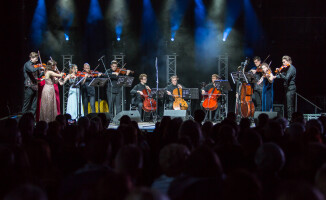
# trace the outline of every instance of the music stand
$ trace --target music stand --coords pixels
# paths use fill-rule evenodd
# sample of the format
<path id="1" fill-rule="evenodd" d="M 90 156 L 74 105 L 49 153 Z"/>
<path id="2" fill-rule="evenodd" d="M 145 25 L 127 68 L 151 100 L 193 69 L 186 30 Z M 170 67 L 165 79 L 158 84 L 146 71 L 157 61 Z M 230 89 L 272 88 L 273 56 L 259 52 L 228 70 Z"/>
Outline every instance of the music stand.
<path id="1" fill-rule="evenodd" d="M 152 88 L 151 91 L 151 97 L 154 97 L 155 94 L 155 97 L 157 93 L 157 98 L 159 99 L 163 99 L 164 97 L 165 89 L 163 88 Z"/>
<path id="2" fill-rule="evenodd" d="M 89 84 L 88 86 L 97 87 L 103 87 L 106 83 L 108 80 L 108 78 L 94 78 Z"/>
<path id="3" fill-rule="evenodd" d="M 224 92 L 227 92 L 232 90 L 230 84 L 228 80 L 216 80 L 214 81 L 217 89 L 221 90 L 222 94 Z"/>
<path id="4" fill-rule="evenodd" d="M 117 82 L 117 84 L 118 86 L 131 87 L 134 79 L 134 77 L 128 76 L 119 76 Z"/>
<path id="5" fill-rule="evenodd" d="M 93 78 L 91 82 L 88 85 L 88 86 L 97 87 L 98 95 L 97 93 L 98 106 L 98 110 L 99 114 L 101 112 L 100 109 L 100 104 L 99 91 L 99 87 L 103 87 L 106 83 L 108 80 L 108 78 Z M 93 112 L 95 112 L 94 110 Z"/>

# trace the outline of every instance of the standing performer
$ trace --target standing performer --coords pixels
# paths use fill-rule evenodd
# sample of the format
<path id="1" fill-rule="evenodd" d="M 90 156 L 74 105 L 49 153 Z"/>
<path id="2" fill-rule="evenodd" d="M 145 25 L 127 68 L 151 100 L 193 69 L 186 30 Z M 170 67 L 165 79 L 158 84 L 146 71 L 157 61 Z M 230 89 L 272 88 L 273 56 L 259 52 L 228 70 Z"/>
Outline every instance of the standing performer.
<path id="1" fill-rule="evenodd" d="M 118 69 L 118 63 L 116 60 L 112 60 L 111 62 L 110 69 L 107 70 L 107 75 L 110 77 L 111 81 L 111 83 L 109 80 L 107 87 L 107 97 L 109 105 L 109 113 L 111 117 L 114 117 L 114 108 L 115 110 L 117 115 L 120 111 L 121 113 L 122 97 L 122 86 L 118 86 L 117 83 L 118 78 L 119 74 Z M 129 75 L 131 71 L 130 70 L 126 70 L 126 74 L 127 76 Z"/>
<path id="2" fill-rule="evenodd" d="M 262 109 L 262 96 L 263 84 L 259 84 L 255 83 L 254 86 L 254 94 L 252 97 L 253 103 L 254 101 L 255 110 L 257 111 L 261 111 Z M 261 63 L 261 58 L 257 56 L 253 58 L 253 59 L 255 66 L 249 71 L 256 75 L 256 79 L 260 80 L 262 76 Z"/>
<path id="3" fill-rule="evenodd" d="M 290 122 L 292 115 L 292 114 L 294 111 L 294 98 L 296 90 L 295 77 L 296 79 L 296 69 L 292 64 L 292 60 L 290 56 L 284 55 L 282 58 L 282 62 L 283 66 L 281 68 L 277 68 L 276 71 L 279 74 L 275 77 L 284 79 L 284 84 L 286 100 L 287 116 L 287 117 Z"/>
<path id="4" fill-rule="evenodd" d="M 74 83 L 75 85 L 80 79 L 79 80 L 77 76 L 77 72 L 78 70 L 77 66 L 78 65 L 72 64 L 69 71 L 69 82 L 71 85 L 69 89 L 66 112 L 70 114 L 72 119 L 76 119 L 79 117 L 84 115 L 84 112 L 82 108 L 81 110 L 82 100 L 80 97 L 80 89 L 78 85 L 78 87 L 74 87 Z M 86 79 L 85 77 L 84 82 Z"/>
<path id="5" fill-rule="evenodd" d="M 204 87 L 201 89 L 202 93 L 202 95 L 210 95 L 208 94 L 209 92 L 214 93 L 218 93 L 216 97 L 217 101 L 218 99 L 218 104 L 221 105 L 221 98 L 219 98 L 218 94 L 222 93 L 217 89 L 216 88 L 215 82 L 216 80 L 220 80 L 221 79 L 219 75 L 217 74 L 212 74 L 211 78 L 212 82 L 208 84 Z M 221 106 L 217 106 L 217 108 L 214 115 L 214 121 L 216 121 L 219 114 L 220 114 L 220 110 Z M 214 95 L 213 93 L 212 95 Z M 201 106 L 203 106 L 202 104 Z M 215 100 L 215 97 L 214 98 Z"/>
<path id="6" fill-rule="evenodd" d="M 29 56 L 30 60 L 25 63 L 24 66 L 24 79 L 25 77 L 24 86 L 25 84 L 24 93 L 24 99 L 22 111 L 24 113 L 29 112 L 33 112 L 31 113 L 35 114 L 37 104 L 38 90 L 37 80 L 41 75 L 40 69 L 41 71 L 41 65 L 34 67 L 38 60 L 38 54 L 35 52 L 31 52 Z"/>
<path id="7" fill-rule="evenodd" d="M 178 88 L 181 89 L 182 89 L 182 85 L 177 83 L 179 79 L 176 75 L 170 77 L 171 82 L 172 83 L 167 86 L 166 86 L 165 90 L 167 90 L 167 94 L 168 96 L 166 104 L 167 104 L 167 108 L 169 109 L 173 109 L 173 105 L 174 99 L 172 94 L 174 89 Z"/>
<path id="8" fill-rule="evenodd" d="M 130 94 L 132 94 L 132 105 L 137 106 L 138 108 L 139 113 L 140 113 L 142 119 L 143 114 L 142 116 L 143 99 L 142 101 L 143 90 L 151 90 L 149 86 L 146 85 L 147 81 L 147 75 L 145 74 L 140 74 L 139 78 L 140 82 L 139 84 L 135 85 L 131 91 L 130 90 Z"/>
<path id="9" fill-rule="evenodd" d="M 57 107 L 56 96 L 54 87 L 54 83 L 57 81 L 55 77 L 62 77 L 64 73 L 57 73 L 55 72 L 56 68 L 56 61 L 52 60 L 48 60 L 46 68 L 44 81 L 45 79 L 45 84 L 43 88 L 41 96 L 40 115 L 40 121 L 44 121 L 49 122 L 54 121 L 56 116 L 57 116 Z M 59 84 L 62 86 L 67 79 L 67 76 L 64 81 L 60 80 L 59 79 Z"/>
<path id="10" fill-rule="evenodd" d="M 259 81 L 256 83 L 259 85 L 263 84 L 262 97 L 262 111 L 264 111 L 271 112 L 273 108 L 273 97 L 274 99 L 273 90 L 273 85 L 274 79 L 277 77 L 273 76 L 271 69 L 267 63 L 263 63 L 262 66 L 263 75 Z"/>
<path id="11" fill-rule="evenodd" d="M 89 74 L 91 73 L 90 66 L 88 63 L 85 63 L 83 68 L 86 75 L 85 74 L 85 79 L 84 84 L 83 84 L 81 89 L 82 94 L 82 98 L 85 116 L 86 115 L 88 114 L 88 102 L 90 102 L 91 109 L 93 113 L 96 112 L 95 107 L 95 88 L 91 86 L 88 86 L 92 80 L 91 76 Z"/>

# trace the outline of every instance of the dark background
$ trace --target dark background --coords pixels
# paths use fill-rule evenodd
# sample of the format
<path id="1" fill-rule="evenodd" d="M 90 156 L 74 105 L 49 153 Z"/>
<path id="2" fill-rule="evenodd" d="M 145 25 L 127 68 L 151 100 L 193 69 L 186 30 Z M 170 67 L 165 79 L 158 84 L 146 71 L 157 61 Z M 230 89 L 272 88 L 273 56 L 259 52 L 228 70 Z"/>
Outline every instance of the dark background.
<path id="1" fill-rule="evenodd" d="M 286 54 L 292 57 L 293 63 L 297 70 L 297 92 L 301 94 L 325 110 L 325 93 L 326 95 L 324 61 L 326 44 L 325 37 L 326 21 L 325 2 L 318 0 L 303 1 L 289 0 L 252 0 L 251 3 L 262 27 L 263 32 L 256 37 L 257 41 L 251 52 L 245 50 L 247 33 L 245 34 L 244 12 L 240 13 L 226 42 L 218 41 L 219 54 L 229 54 L 229 72 L 234 71 L 246 57 L 261 56 L 263 60 L 269 54 L 272 62 L 272 69 L 281 66 L 281 57 Z M 0 113 L 1 117 L 20 112 L 23 100 L 23 65 L 28 59 L 29 52 L 40 50 L 43 62 L 47 61 L 50 56 L 59 63 L 59 69 L 62 69 L 62 55 L 69 54 L 74 55 L 73 62 L 77 64 L 80 71 L 84 62 L 90 63 L 92 70 L 98 63 L 98 58 L 105 54 L 105 63 L 108 68 L 114 52 L 113 44 L 116 40 L 115 29 L 107 28 L 108 18 L 94 24 L 90 25 L 86 23 L 90 0 L 75 1 L 76 11 L 73 23 L 69 30 L 70 41 L 66 42 L 63 35 L 63 27 L 55 13 L 55 0 L 46 1 L 47 16 L 48 16 L 46 31 L 51 32 L 55 40 L 45 40 L 40 47 L 36 48 L 31 43 L 31 25 L 37 1 L 27 0 L 11 0 L 8 6 L 2 6 L 1 69 L 1 82 Z M 124 44 L 127 67 L 135 71 L 135 84 L 138 83 L 138 74 L 147 73 L 149 77 L 148 85 L 155 87 L 155 57 L 158 57 L 160 87 L 165 87 L 166 67 L 166 41 L 170 41 L 170 30 L 165 28 L 164 24 L 166 20 L 162 16 L 162 8 L 165 1 L 155 0 L 151 1 L 156 18 L 156 25 L 147 30 L 151 33 L 147 42 L 141 42 L 144 32 L 142 28 L 143 0 L 128 0 L 127 11 L 129 15 L 129 23 L 125 25 L 120 44 Z M 187 8 L 176 36 L 176 40 L 173 44 L 178 46 L 174 52 L 178 53 L 177 70 L 181 83 L 187 87 L 198 87 L 201 82 L 210 80 L 210 75 L 217 72 L 217 62 L 205 63 L 196 62 L 195 45 L 194 37 L 195 31 L 194 0 L 189 0 Z M 274 85 L 275 97 L 274 103 L 279 104 L 283 103 L 282 86 L 281 81 L 277 80 Z M 103 15 L 105 16 L 110 0 L 99 0 Z M 234 95 L 231 91 L 229 98 L 229 111 L 234 109 Z M 311 107 L 300 103 L 303 112 L 312 113 Z M 203 0 L 204 4 L 208 9 L 211 4 L 212 0 Z M 242 0 L 232 0 L 233 4 L 243 4 Z M 224 17 L 228 14 L 225 10 L 221 20 L 225 22 Z M 103 71 L 104 67 L 100 64 L 99 71 Z M 253 35 L 256 30 L 252 29 Z"/>

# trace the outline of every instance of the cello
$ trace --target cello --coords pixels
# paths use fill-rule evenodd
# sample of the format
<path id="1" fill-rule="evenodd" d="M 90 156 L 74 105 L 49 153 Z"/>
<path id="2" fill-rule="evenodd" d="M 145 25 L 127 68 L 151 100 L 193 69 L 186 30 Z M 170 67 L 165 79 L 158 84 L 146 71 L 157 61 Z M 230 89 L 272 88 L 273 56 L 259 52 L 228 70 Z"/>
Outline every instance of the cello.
<path id="1" fill-rule="evenodd" d="M 142 91 L 143 95 L 142 94 L 143 100 L 143 104 L 142 108 L 145 112 L 149 112 L 156 111 L 157 107 L 156 105 L 157 105 L 155 100 L 151 97 L 150 98 L 151 91 L 149 88 L 148 90 L 146 85 L 145 87 L 147 88 L 143 89 Z"/>
<path id="2" fill-rule="evenodd" d="M 186 101 L 182 98 L 182 88 L 176 88 L 174 89 L 172 94 L 175 99 L 173 103 L 173 109 L 176 110 L 186 110 L 188 109 L 188 105 Z"/>
<path id="3" fill-rule="evenodd" d="M 211 88 L 207 93 L 206 97 L 204 97 L 204 100 L 202 106 L 203 106 L 205 110 L 213 111 L 217 109 L 218 105 L 218 99 L 220 94 L 221 94 L 220 90 L 219 90 L 215 87 Z"/>

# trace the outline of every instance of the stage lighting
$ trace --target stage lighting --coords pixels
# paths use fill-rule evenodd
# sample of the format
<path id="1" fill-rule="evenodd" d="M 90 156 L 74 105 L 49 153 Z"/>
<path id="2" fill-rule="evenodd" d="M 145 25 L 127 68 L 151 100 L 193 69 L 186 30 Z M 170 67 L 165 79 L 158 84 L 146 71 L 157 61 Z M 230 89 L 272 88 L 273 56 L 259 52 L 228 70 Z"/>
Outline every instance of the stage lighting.
<path id="1" fill-rule="evenodd" d="M 174 38 L 171 38 L 172 43 L 174 40 Z"/>
<path id="2" fill-rule="evenodd" d="M 117 41 L 120 41 L 122 39 L 119 37 L 117 37 Z"/>
<path id="3" fill-rule="evenodd" d="M 65 40 L 68 41 L 69 41 L 69 34 L 68 36 L 65 32 L 64 36 L 65 34 Z"/>

